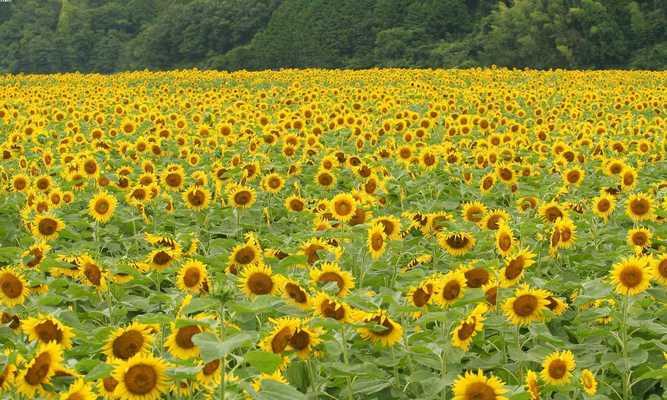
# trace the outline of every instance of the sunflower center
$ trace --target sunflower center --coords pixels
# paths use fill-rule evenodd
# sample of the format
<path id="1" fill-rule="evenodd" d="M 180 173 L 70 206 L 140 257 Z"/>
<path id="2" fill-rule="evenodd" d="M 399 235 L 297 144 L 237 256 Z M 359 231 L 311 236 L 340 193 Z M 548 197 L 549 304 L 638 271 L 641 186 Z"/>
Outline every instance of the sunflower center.
<path id="1" fill-rule="evenodd" d="M 642 270 L 636 266 L 627 266 L 621 271 L 620 276 L 620 280 L 624 286 L 629 288 L 633 288 L 637 286 L 642 282 L 643 274 Z"/>
<path id="2" fill-rule="evenodd" d="M 290 298 L 294 300 L 295 302 L 300 303 L 307 303 L 307 297 L 305 293 L 298 285 L 288 282 L 285 286 L 285 290 Z"/>
<path id="3" fill-rule="evenodd" d="M 511 280 L 516 278 L 522 273 L 524 266 L 524 262 L 523 257 L 518 257 L 511 260 L 508 264 L 506 268 L 505 273 L 506 278 Z"/>
<path id="4" fill-rule="evenodd" d="M 639 199 L 631 202 L 630 207 L 632 211 L 635 215 L 643 215 L 647 213 L 650 207 L 649 202 L 644 199 Z"/>
<path id="5" fill-rule="evenodd" d="M 572 234 L 571 230 L 567 227 L 564 227 L 561 232 L 561 239 L 563 242 L 567 242 L 571 239 L 572 235 Z"/>
<path id="6" fill-rule="evenodd" d="M 418 288 L 413 292 L 412 296 L 413 304 L 418 307 L 422 307 L 427 304 L 429 300 L 431 295 L 422 288 Z"/>
<path id="7" fill-rule="evenodd" d="M 580 177 L 580 173 L 577 171 L 572 171 L 567 174 L 567 179 L 569 183 L 577 183 Z"/>
<path id="8" fill-rule="evenodd" d="M 178 187 L 182 184 L 182 180 L 181 176 L 177 173 L 171 173 L 166 176 L 165 181 L 170 187 Z"/>
<path id="9" fill-rule="evenodd" d="M 499 174 L 502 180 L 507 181 L 511 180 L 513 176 L 512 171 L 511 171 L 507 168 L 501 168 Z"/>
<path id="10" fill-rule="evenodd" d="M 536 310 L 538 306 L 538 302 L 537 298 L 533 295 L 529 294 L 525 294 L 516 298 L 512 306 L 515 313 L 521 317 L 527 317 L 533 314 Z"/>
<path id="11" fill-rule="evenodd" d="M 176 335 L 175 340 L 176 344 L 181 348 L 186 349 L 190 349 L 195 347 L 195 345 L 192 341 L 192 337 L 197 334 L 201 333 L 201 329 L 195 325 L 184 327 L 179 329 Z"/>
<path id="12" fill-rule="evenodd" d="M 37 186 L 40 190 L 44 190 L 48 188 L 49 186 L 49 181 L 46 179 L 39 179 L 37 182 Z"/>
<path id="13" fill-rule="evenodd" d="M 499 224 L 502 218 L 500 215 L 493 215 L 489 217 L 489 218 L 486 225 L 488 229 L 495 230 L 499 229 Z"/>
<path id="14" fill-rule="evenodd" d="M 198 269 L 196 268 L 188 268 L 185 272 L 184 276 L 183 277 L 183 283 L 184 283 L 186 287 L 190 288 L 194 287 L 200 283 L 201 275 Z"/>
<path id="15" fill-rule="evenodd" d="M 469 323 L 465 322 L 461 325 L 461 326 L 457 332 L 457 337 L 458 335 L 459 340 L 463 341 L 471 337 L 475 330 L 476 324 L 476 322 Z"/>
<path id="16" fill-rule="evenodd" d="M 27 184 L 28 183 L 24 180 L 22 179 L 18 179 L 14 181 L 14 186 L 16 190 L 21 191 L 26 188 Z"/>
<path id="17" fill-rule="evenodd" d="M 246 190 L 241 190 L 234 195 L 234 202 L 239 205 L 244 205 L 249 203 L 250 201 L 252 196 L 250 192 Z"/>
<path id="18" fill-rule="evenodd" d="M 455 299 L 459 296 L 461 289 L 459 282 L 453 280 L 448 282 L 447 282 L 443 288 L 442 293 L 442 297 L 446 300 L 450 301 Z"/>
<path id="19" fill-rule="evenodd" d="M 388 318 L 384 318 L 384 321 L 381 316 L 377 316 L 373 318 L 368 322 L 373 322 L 377 324 L 382 326 L 384 328 L 380 328 L 377 330 L 373 330 L 373 334 L 377 336 L 387 336 L 392 333 L 394 329 L 393 325 Z"/>
<path id="20" fill-rule="evenodd" d="M 637 246 L 645 246 L 648 240 L 647 236 L 646 234 L 642 232 L 637 232 L 639 233 L 635 233 L 632 237 L 632 242 Z"/>
<path id="21" fill-rule="evenodd" d="M 330 301 L 326 298 L 321 304 L 320 308 L 323 315 L 329 318 L 334 318 L 332 319 L 340 320 L 345 317 L 345 311 L 343 307 L 336 307 L 336 303 Z"/>
<path id="22" fill-rule="evenodd" d="M 340 215 L 344 216 L 349 215 L 352 211 L 352 206 L 349 202 L 345 200 L 340 200 L 342 201 L 337 201 L 334 206 L 334 208 L 337 214 Z"/>
<path id="23" fill-rule="evenodd" d="M 384 242 L 383 238 L 381 234 L 376 233 L 372 235 L 371 240 L 371 246 L 373 250 L 378 251 L 383 247 Z"/>
<path id="24" fill-rule="evenodd" d="M 634 182 L 634 176 L 630 173 L 624 175 L 623 180 L 624 185 L 629 186 L 631 186 Z"/>
<path id="25" fill-rule="evenodd" d="M 271 341 L 271 348 L 273 352 L 277 354 L 283 352 L 287 346 L 290 341 L 292 334 L 290 328 L 285 327 L 275 334 Z"/>
<path id="26" fill-rule="evenodd" d="M 56 221 L 50 218 L 44 218 L 39 222 L 38 226 L 38 230 L 41 234 L 46 235 L 51 235 L 56 232 L 57 228 L 58 225 Z"/>
<path id="27" fill-rule="evenodd" d="M 467 280 L 467 286 L 471 288 L 478 288 L 482 286 L 488 282 L 489 278 L 489 273 L 485 269 L 481 267 L 477 267 L 469 270 L 465 272 L 466 282 Z"/>
<path id="28" fill-rule="evenodd" d="M 480 222 L 483 217 L 483 212 L 481 209 L 474 207 L 476 208 L 470 208 L 466 213 L 466 218 L 470 221 L 474 223 Z"/>
<path id="29" fill-rule="evenodd" d="M 99 267 L 93 264 L 86 264 L 85 268 L 84 269 L 84 273 L 87 278 L 93 285 L 98 286 L 101 284 L 101 279 L 102 275 Z"/>
<path id="30" fill-rule="evenodd" d="M 63 333 L 56 324 L 49 320 L 47 320 L 35 326 L 35 331 L 37 335 L 42 342 L 47 343 L 54 341 L 60 344 L 63 338 Z"/>
<path id="31" fill-rule="evenodd" d="M 380 220 L 379 222 L 383 225 L 383 229 L 385 234 L 388 236 L 392 235 L 393 231 L 394 233 L 395 228 L 394 224 L 391 221 L 387 220 Z"/>
<path id="32" fill-rule="evenodd" d="M 564 377 L 567 371 L 567 364 L 563 361 L 559 359 L 556 359 L 549 364 L 548 369 L 549 376 L 554 379 L 560 379 Z"/>
<path id="33" fill-rule="evenodd" d="M 662 277 L 667 278 L 667 258 L 665 258 L 658 264 L 658 268 L 657 268 L 659 273 Z"/>
<path id="34" fill-rule="evenodd" d="M 464 400 L 492 400 L 496 399 L 496 395 L 494 389 L 485 383 L 483 382 L 473 382 L 466 387 Z"/>
<path id="35" fill-rule="evenodd" d="M 112 348 L 113 355 L 119 359 L 126 360 L 138 353 L 141 349 L 144 343 L 144 338 L 142 334 L 136 330 L 129 330 L 121 335 L 113 341 Z"/>
<path id="36" fill-rule="evenodd" d="M 290 206 L 291 210 L 299 212 L 303 210 L 304 206 L 303 202 L 297 199 L 292 199 L 290 202 Z"/>
<path id="37" fill-rule="evenodd" d="M 9 298 L 13 299 L 18 298 L 22 294 L 24 286 L 20 279 L 13 275 L 9 273 L 4 273 L 0 278 L 0 287 L 4 295 Z"/>
<path id="38" fill-rule="evenodd" d="M 489 177 L 485 178 L 482 185 L 483 187 L 483 189 L 487 190 L 491 188 L 493 184 L 493 179 Z"/>
<path id="39" fill-rule="evenodd" d="M 506 234 L 503 234 L 499 239 L 499 246 L 501 250 L 506 251 L 510 249 L 512 244 L 512 241 L 510 236 Z"/>
<path id="40" fill-rule="evenodd" d="M 205 200 L 206 197 L 204 192 L 200 190 L 195 190 L 191 192 L 189 192 L 187 197 L 190 204 L 194 206 L 200 206 L 204 204 Z"/>
<path id="41" fill-rule="evenodd" d="M 460 235 L 453 235 L 448 237 L 447 236 L 446 242 L 449 246 L 455 249 L 462 249 L 466 247 L 469 242 L 468 238 L 464 236 Z"/>
<path id="42" fill-rule="evenodd" d="M 586 388 L 592 388 L 594 383 L 590 376 L 587 374 L 583 374 L 582 376 L 583 380 L 583 383 Z"/>
<path id="43" fill-rule="evenodd" d="M 611 208 L 611 204 L 609 200 L 607 199 L 602 199 L 597 203 L 597 207 L 598 211 L 603 212 L 603 213 L 607 211 Z"/>
<path id="44" fill-rule="evenodd" d="M 52 360 L 50 354 L 46 352 L 42 352 L 35 359 L 33 364 L 27 371 L 25 375 L 25 380 L 28 384 L 32 386 L 36 386 L 42 383 L 47 376 L 50 370 Z"/>
<path id="45" fill-rule="evenodd" d="M 170 255 L 164 251 L 158 251 L 153 258 L 153 262 L 158 265 L 162 266 L 168 264 L 171 260 L 172 259 Z"/>
<path id="46" fill-rule="evenodd" d="M 306 349 L 310 343 L 310 335 L 304 330 L 299 330 L 289 339 L 289 343 L 295 350 L 300 351 Z"/>
<path id="47" fill-rule="evenodd" d="M 113 392 L 118 384 L 119 382 L 115 379 L 112 377 L 107 377 L 105 378 L 104 378 L 102 383 L 103 383 L 104 390 L 109 393 Z"/>
<path id="48" fill-rule="evenodd" d="M 236 253 L 235 257 L 235 261 L 240 264 L 248 264 L 254 260 L 255 258 L 255 252 L 251 247 L 247 246 L 242 248 Z"/>
<path id="49" fill-rule="evenodd" d="M 268 182 L 268 186 L 273 189 L 275 189 L 279 188 L 281 184 L 281 180 L 278 178 L 270 178 Z"/>
<path id="50" fill-rule="evenodd" d="M 217 371 L 220 364 L 220 360 L 214 360 L 210 362 L 205 364 L 202 370 L 203 374 L 207 376 L 211 375 Z"/>
<path id="51" fill-rule="evenodd" d="M 256 272 L 251 275 L 248 279 L 247 285 L 252 293 L 257 295 L 261 295 L 270 293 L 273 288 L 273 282 L 270 276 L 260 272 Z"/>
<path id="52" fill-rule="evenodd" d="M 485 292 L 485 297 L 488 303 L 492 305 L 496 305 L 497 293 L 497 287 L 493 286 L 495 287 L 490 288 L 486 291 Z"/>
<path id="53" fill-rule="evenodd" d="M 319 284 L 320 283 L 324 283 L 325 284 L 329 282 L 336 282 L 337 285 L 339 289 L 339 293 L 344 287 L 344 281 L 342 277 L 338 274 L 334 272 L 323 272 L 318 279 Z"/>
<path id="54" fill-rule="evenodd" d="M 552 247 L 556 247 L 559 243 L 561 238 L 561 234 L 560 230 L 556 228 L 553 232 L 551 238 L 551 245 Z"/>
<path id="55" fill-rule="evenodd" d="M 563 216 L 562 212 L 561 211 L 558 207 L 553 207 L 553 206 L 548 208 L 545 212 L 546 217 L 548 221 L 553 222 L 555 222 L 558 218 L 562 218 Z"/>
<path id="56" fill-rule="evenodd" d="M 128 369 L 124 376 L 124 383 L 130 393 L 134 395 L 144 395 L 149 393 L 158 385 L 158 374 L 152 366 L 145 364 L 137 364 Z"/>

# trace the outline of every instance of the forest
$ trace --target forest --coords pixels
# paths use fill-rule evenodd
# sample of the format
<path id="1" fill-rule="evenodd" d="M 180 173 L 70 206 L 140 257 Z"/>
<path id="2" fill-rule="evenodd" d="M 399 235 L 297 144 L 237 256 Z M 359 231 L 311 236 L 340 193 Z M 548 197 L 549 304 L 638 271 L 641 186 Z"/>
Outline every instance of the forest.
<path id="1" fill-rule="evenodd" d="M 379 67 L 463 68 L 497 66 L 543 69 L 644 69 L 663 70 L 667 65 L 667 1 L 655 0 L 270 0 L 13 0 L 0 3 L 0 72 L 45 73 L 71 71 L 108 73 L 127 70 L 162 70 L 192 68 L 231 70 L 254 70 L 296 67 L 345 68 L 357 69 Z"/>

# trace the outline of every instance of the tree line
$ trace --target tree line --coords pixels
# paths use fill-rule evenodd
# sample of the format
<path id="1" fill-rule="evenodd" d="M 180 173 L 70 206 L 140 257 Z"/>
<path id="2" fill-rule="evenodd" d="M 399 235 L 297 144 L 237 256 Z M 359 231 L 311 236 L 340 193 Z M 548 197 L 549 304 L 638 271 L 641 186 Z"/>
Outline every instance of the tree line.
<path id="1" fill-rule="evenodd" d="M 658 0 L 288 0 L 14 0 L 0 4 L 0 72 L 50 72 L 73 71 L 106 73 L 142 69 L 157 70 L 195 67 L 233 70 L 293 67 L 350 68 L 387 67 L 467 67 L 495 65 L 512 67 L 593 69 L 622 68 L 663 70 L 667 67 L 667 1 Z"/>

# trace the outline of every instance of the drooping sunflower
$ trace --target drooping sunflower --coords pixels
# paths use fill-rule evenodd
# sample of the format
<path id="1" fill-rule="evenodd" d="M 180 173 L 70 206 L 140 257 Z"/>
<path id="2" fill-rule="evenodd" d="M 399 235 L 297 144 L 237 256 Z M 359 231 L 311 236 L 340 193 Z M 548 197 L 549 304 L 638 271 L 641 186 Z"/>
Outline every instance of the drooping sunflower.
<path id="1" fill-rule="evenodd" d="M 480 304 L 464 319 L 454 329 L 451 334 L 451 341 L 453 346 L 461 349 L 464 351 L 468 351 L 471 343 L 476 334 L 482 330 L 484 325 L 484 312 L 486 312 L 488 308 L 485 304 Z"/>
<path id="2" fill-rule="evenodd" d="M 488 210 L 486 206 L 482 203 L 478 201 L 467 203 L 463 203 L 462 214 L 464 220 L 477 224 L 481 221 Z"/>
<path id="3" fill-rule="evenodd" d="M 59 400 L 96 400 L 97 398 L 96 394 L 94 393 L 90 384 L 85 382 L 83 378 L 79 378 L 72 384 L 70 386 L 67 392 L 61 394 Z"/>
<path id="4" fill-rule="evenodd" d="M 482 178 L 480 182 L 480 193 L 485 194 L 489 193 L 493 188 L 495 184 L 495 174 L 493 173 L 489 173 L 482 177 Z"/>
<path id="5" fill-rule="evenodd" d="M 61 368 L 63 360 L 62 349 L 56 342 L 51 342 L 47 344 L 41 344 L 32 360 L 21 370 L 15 380 L 15 384 L 18 392 L 29 398 L 47 394 L 41 385 L 48 384 L 58 368 Z"/>
<path id="6" fill-rule="evenodd" d="M 400 219 L 390 215 L 378 217 L 374 220 L 374 224 L 381 224 L 384 232 L 388 240 L 396 240 L 400 239 L 401 225 Z"/>
<path id="7" fill-rule="evenodd" d="M 101 191 L 91 198 L 88 204 L 88 209 L 89 215 L 93 217 L 94 220 L 100 223 L 107 223 L 112 217 L 116 209 L 117 201 L 115 197 L 104 191 Z"/>
<path id="8" fill-rule="evenodd" d="M 177 327 L 175 323 L 171 323 L 171 334 L 166 339 L 165 344 L 170 353 L 177 358 L 185 360 L 199 356 L 200 350 L 198 346 L 196 346 L 192 340 L 193 336 L 206 331 L 202 326 L 196 324 L 179 327 Z"/>
<path id="9" fill-rule="evenodd" d="M 0 269 L 0 303 L 7 307 L 12 307 L 18 305 L 23 304 L 27 298 L 29 291 L 27 282 L 22 274 L 12 267 L 7 267 Z"/>
<path id="10" fill-rule="evenodd" d="M 594 396 L 597 392 L 598 383 L 594 375 L 589 369 L 585 369 L 581 371 L 580 382 L 583 388 L 584 392 L 590 396 Z"/>
<path id="11" fill-rule="evenodd" d="M 525 384 L 526 390 L 530 395 L 531 400 L 540 400 L 540 389 L 538 379 L 538 374 L 532 370 L 528 370 L 526 374 L 525 380 Z"/>
<path id="12" fill-rule="evenodd" d="M 437 241 L 441 248 L 445 250 L 452 256 L 460 256 L 466 254 L 474 248 L 476 241 L 472 234 L 465 232 L 441 232 L 437 234 Z"/>
<path id="13" fill-rule="evenodd" d="M 403 335 L 403 328 L 398 322 L 394 321 L 390 318 L 385 310 L 379 310 L 373 313 L 368 313 L 361 318 L 360 322 L 364 323 L 377 325 L 377 327 L 365 327 L 358 329 L 358 332 L 361 337 L 374 343 L 380 343 L 382 346 L 389 347 L 393 346 L 401 340 Z"/>
<path id="14" fill-rule="evenodd" d="M 563 385 L 570 382 L 571 376 L 576 364 L 573 353 L 566 349 L 565 351 L 553 352 L 546 357 L 542 364 L 542 370 L 540 374 L 543 380 L 550 385 Z"/>
<path id="15" fill-rule="evenodd" d="M 378 260 L 384 252 L 386 248 L 386 243 L 387 237 L 384 231 L 383 225 L 378 223 L 373 225 L 368 231 L 367 245 L 370 253 L 373 260 Z"/>
<path id="16" fill-rule="evenodd" d="M 35 244 L 31 246 L 25 251 L 20 255 L 24 258 L 23 261 L 26 267 L 33 268 L 38 266 L 51 249 L 52 247 L 45 243 L 41 242 Z"/>
<path id="17" fill-rule="evenodd" d="M 164 360 L 148 355 L 138 355 L 127 360 L 117 364 L 113 373 L 113 377 L 118 383 L 115 389 L 116 395 L 120 398 L 130 400 L 158 400 L 166 393 L 168 386 L 166 373 L 167 365 Z"/>
<path id="18" fill-rule="evenodd" d="M 65 226 L 61 219 L 51 215 L 40 214 L 42 215 L 37 215 L 32 225 L 32 235 L 44 241 L 55 240 L 58 236 L 60 231 L 64 229 Z"/>
<path id="19" fill-rule="evenodd" d="M 541 321 L 543 318 L 543 312 L 546 308 L 548 303 L 548 293 L 541 289 L 532 289 L 525 285 L 515 290 L 514 296 L 508 299 L 503 303 L 502 308 L 508 320 L 513 324 L 523 326 L 535 321 Z"/>
<path id="20" fill-rule="evenodd" d="M 626 239 L 628 245 L 634 248 L 636 252 L 641 252 L 645 248 L 651 246 L 652 233 L 649 229 L 642 227 L 639 227 L 629 230 Z"/>
<path id="21" fill-rule="evenodd" d="M 314 314 L 322 317 L 334 319 L 344 323 L 350 321 L 355 318 L 352 314 L 352 309 L 345 303 L 339 300 L 335 300 L 334 298 L 323 292 L 319 292 L 314 298 L 312 302 L 313 306 Z"/>
<path id="22" fill-rule="evenodd" d="M 427 282 L 423 282 L 416 286 L 410 287 L 407 292 L 406 297 L 408 300 L 409 304 L 419 308 L 424 309 L 430 301 L 433 294 L 434 287 L 432 282 L 428 281 Z M 416 311 L 412 313 L 412 317 L 416 319 L 422 316 L 422 311 Z"/>
<path id="23" fill-rule="evenodd" d="M 89 256 L 84 254 L 77 258 L 77 263 L 79 267 L 77 277 L 83 284 L 94 287 L 101 292 L 107 288 L 107 277 L 108 273 L 102 266 Z"/>
<path id="24" fill-rule="evenodd" d="M 514 237 L 513 233 L 508 224 L 502 223 L 498 229 L 495 234 L 495 242 L 496 250 L 500 256 L 505 257 L 511 253 L 516 241 Z"/>
<path id="25" fill-rule="evenodd" d="M 456 271 L 451 271 L 443 276 L 437 278 L 433 280 L 434 289 L 433 300 L 436 304 L 446 308 L 458 300 L 463 297 L 466 287 L 466 280 L 464 272 L 461 269 Z"/>
<path id="26" fill-rule="evenodd" d="M 291 279 L 286 278 L 282 278 L 277 280 L 278 285 L 280 294 L 289 302 L 297 306 L 302 309 L 308 309 L 310 306 L 310 296 L 308 292 L 303 288 L 295 281 Z"/>
<path id="27" fill-rule="evenodd" d="M 201 293 L 205 285 L 208 281 L 208 275 L 206 265 L 198 260 L 191 259 L 186 261 L 185 261 L 178 272 L 176 284 L 178 288 L 184 292 L 196 294 Z"/>
<path id="28" fill-rule="evenodd" d="M 251 188 L 246 186 L 242 186 L 234 185 L 228 193 L 228 200 L 229 204 L 236 208 L 240 208 L 243 209 L 251 207 L 255 203 L 256 199 L 256 195 L 255 191 Z"/>
<path id="29" fill-rule="evenodd" d="M 601 218 L 606 222 L 611 214 L 614 210 L 616 205 L 616 199 L 612 196 L 605 192 L 603 192 L 598 196 L 592 199 L 592 210 L 594 214 Z"/>
<path id="30" fill-rule="evenodd" d="M 652 278 L 658 283 L 663 286 L 667 286 L 667 253 L 663 253 L 654 259 L 651 264 L 652 274 Z"/>
<path id="31" fill-rule="evenodd" d="M 153 341 L 152 329 L 148 326 L 134 321 L 132 324 L 126 327 L 118 328 L 111 333 L 108 340 L 105 343 L 103 350 L 108 360 L 121 360 L 126 361 L 138 354 L 146 354 L 150 353 Z"/>
<path id="32" fill-rule="evenodd" d="M 345 193 L 340 193 L 333 197 L 330 202 L 330 211 L 334 218 L 342 222 L 346 222 L 350 221 L 355 214 L 357 209 L 357 205 L 356 201 L 352 195 Z"/>
<path id="33" fill-rule="evenodd" d="M 196 380 L 204 386 L 207 387 L 215 387 L 219 385 L 221 381 L 221 376 L 220 372 L 222 365 L 222 360 L 218 359 L 215 359 L 207 363 L 198 364 L 201 366 L 201 370 L 197 373 Z"/>
<path id="34" fill-rule="evenodd" d="M 283 317 L 282 318 L 276 319 L 270 318 L 269 320 L 273 325 L 272 331 L 260 342 L 259 346 L 262 350 L 276 354 L 281 354 L 286 351 L 290 340 L 294 334 L 299 323 L 297 318 Z"/>
<path id="35" fill-rule="evenodd" d="M 550 250 L 552 253 L 561 248 L 570 248 L 574 243 L 576 239 L 576 225 L 569 219 L 559 219 L 553 225 L 550 237 Z"/>
<path id="36" fill-rule="evenodd" d="M 507 391 L 502 380 L 494 376 L 486 377 L 480 368 L 476 373 L 468 370 L 464 375 L 460 375 L 454 382 L 453 386 L 454 400 L 507 400 L 507 397 L 503 396 Z"/>
<path id="37" fill-rule="evenodd" d="M 46 344 L 53 342 L 57 343 L 62 349 L 68 349 L 72 347 L 72 343 L 73 333 L 71 328 L 65 325 L 55 318 L 49 315 L 39 315 L 36 317 L 31 317 L 27 318 L 22 321 L 21 328 L 28 336 L 31 341 L 37 341 L 41 343 Z"/>
<path id="38" fill-rule="evenodd" d="M 262 263 L 258 263 L 245 268 L 241 273 L 238 284 L 239 288 L 250 298 L 261 295 L 277 294 L 279 289 L 278 285 L 270 267 Z"/>
<path id="39" fill-rule="evenodd" d="M 320 252 L 324 251 L 329 252 L 333 252 L 334 250 L 331 245 L 322 239 L 318 238 L 312 238 L 301 244 L 301 250 L 306 257 L 308 264 L 312 265 L 319 260 L 321 255 Z"/>
<path id="40" fill-rule="evenodd" d="M 335 294 L 342 297 L 347 295 L 355 286 L 354 277 L 349 271 L 343 271 L 337 263 L 324 263 L 318 268 L 314 268 L 310 270 L 310 278 L 313 285 L 325 285 L 331 282 L 335 283 L 338 289 Z"/>
<path id="41" fill-rule="evenodd" d="M 634 222 L 647 221 L 653 220 L 654 216 L 654 202 L 652 197 L 643 193 L 638 193 L 630 196 L 626 203 L 626 213 Z"/>
<path id="42" fill-rule="evenodd" d="M 210 202 L 211 194 L 209 190 L 203 186 L 193 185 L 188 188 L 182 195 L 183 201 L 186 207 L 190 209 L 195 211 L 199 211 L 203 210 L 207 208 Z"/>
<path id="43" fill-rule="evenodd" d="M 652 271 L 648 265 L 651 262 L 647 259 L 642 257 L 628 257 L 612 266 L 611 279 L 615 286 L 616 293 L 633 296 L 643 292 L 650 286 L 650 281 L 652 277 Z"/>

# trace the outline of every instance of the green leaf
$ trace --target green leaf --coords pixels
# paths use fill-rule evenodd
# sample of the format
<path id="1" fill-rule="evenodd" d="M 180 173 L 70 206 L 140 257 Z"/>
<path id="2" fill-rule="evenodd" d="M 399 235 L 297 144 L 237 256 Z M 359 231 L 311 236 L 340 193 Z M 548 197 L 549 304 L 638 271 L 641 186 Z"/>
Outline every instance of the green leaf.
<path id="1" fill-rule="evenodd" d="M 215 310 L 219 306 L 219 302 L 217 300 L 209 298 L 194 298 L 183 310 L 184 314 L 191 314 L 206 310 Z"/>
<path id="2" fill-rule="evenodd" d="M 214 334 L 207 332 L 193 335 L 193 343 L 200 348 L 201 357 L 205 363 L 222 358 L 236 349 L 257 340 L 257 334 L 244 332 L 238 334 L 230 337 L 223 341 L 220 341 Z"/>
<path id="3" fill-rule="evenodd" d="M 110 376 L 114 368 L 110 365 L 105 363 L 100 362 L 87 373 L 85 377 L 85 381 L 93 381 Z"/>
<path id="4" fill-rule="evenodd" d="M 245 354 L 245 358 L 248 363 L 255 368 L 264 373 L 270 374 L 275 371 L 282 361 L 282 357 L 276 354 L 268 352 L 262 351 L 251 351 Z"/>
<path id="5" fill-rule="evenodd" d="M 305 395 L 291 386 L 272 380 L 268 379 L 262 381 L 261 388 L 262 388 L 258 396 L 258 399 L 275 400 L 304 400 L 306 399 Z"/>

